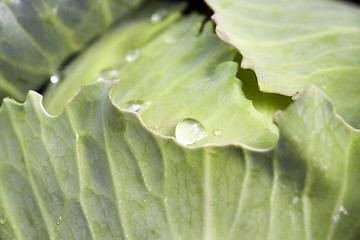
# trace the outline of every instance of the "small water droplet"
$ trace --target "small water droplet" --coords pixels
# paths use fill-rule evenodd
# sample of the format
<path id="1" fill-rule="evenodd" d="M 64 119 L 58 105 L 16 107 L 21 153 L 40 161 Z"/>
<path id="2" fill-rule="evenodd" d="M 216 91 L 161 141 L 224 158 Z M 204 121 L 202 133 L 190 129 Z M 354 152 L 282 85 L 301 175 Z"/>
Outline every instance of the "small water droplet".
<path id="1" fill-rule="evenodd" d="M 134 112 L 138 112 L 138 113 L 142 111 L 144 107 L 144 101 L 138 100 L 134 100 L 127 102 L 127 109 Z"/>
<path id="2" fill-rule="evenodd" d="M 336 214 L 338 215 L 334 215 L 332 218 L 335 223 L 339 221 L 340 217 L 340 215 Z"/>
<path id="3" fill-rule="evenodd" d="M 300 142 L 300 138 L 296 135 L 294 135 L 294 139 L 296 142 Z"/>
<path id="4" fill-rule="evenodd" d="M 322 167 L 324 168 L 322 169 L 327 170 L 328 168 L 328 166 L 326 165 Z"/>
<path id="5" fill-rule="evenodd" d="M 127 233 L 126 236 L 127 239 L 129 237 Z"/>
<path id="6" fill-rule="evenodd" d="M 294 197 L 292 201 L 292 204 L 294 204 L 298 203 L 299 199 L 299 197 Z"/>
<path id="7" fill-rule="evenodd" d="M 61 74 L 60 73 L 56 73 L 54 74 L 50 77 L 50 79 L 51 83 L 55 84 L 59 82 L 61 79 Z"/>
<path id="8" fill-rule="evenodd" d="M 5 218 L 0 218 L 0 224 L 5 224 L 6 220 Z"/>
<path id="9" fill-rule="evenodd" d="M 168 11 L 164 9 L 160 9 L 162 10 L 159 10 L 153 14 L 152 14 L 151 18 L 151 22 L 155 24 L 156 23 L 158 23 L 165 19 L 168 15 Z"/>
<path id="10" fill-rule="evenodd" d="M 57 14 L 58 10 L 58 6 L 57 6 L 53 8 L 52 7 L 52 12 L 54 15 Z"/>
<path id="11" fill-rule="evenodd" d="M 113 69 L 109 70 L 105 70 L 100 73 L 97 80 L 99 81 L 106 80 L 115 80 L 117 79 L 118 71 L 119 70 Z"/>
<path id="12" fill-rule="evenodd" d="M 339 212 L 341 212 L 345 215 L 347 216 L 348 214 L 347 210 L 341 205 L 339 209 Z"/>
<path id="13" fill-rule="evenodd" d="M 198 121 L 194 119 L 190 118 L 186 118 L 179 122 L 176 127 L 175 132 L 176 139 L 181 143 L 187 145 L 189 145 L 199 141 L 200 140 L 205 137 L 206 134 L 204 126 Z"/>
<path id="14" fill-rule="evenodd" d="M 144 204 L 146 201 L 146 199 L 144 199 Z"/>
<path id="15" fill-rule="evenodd" d="M 165 36 L 164 35 L 163 40 L 166 44 L 173 44 L 177 42 L 177 39 L 172 36 Z"/>
<path id="16" fill-rule="evenodd" d="M 141 55 L 141 50 L 139 49 L 132 49 L 130 50 L 129 50 L 126 56 L 126 58 L 125 56 L 127 62 L 133 62 L 137 60 Z"/>
<path id="17" fill-rule="evenodd" d="M 222 131 L 220 130 L 215 130 L 214 133 L 215 136 L 220 136 L 222 133 Z"/>

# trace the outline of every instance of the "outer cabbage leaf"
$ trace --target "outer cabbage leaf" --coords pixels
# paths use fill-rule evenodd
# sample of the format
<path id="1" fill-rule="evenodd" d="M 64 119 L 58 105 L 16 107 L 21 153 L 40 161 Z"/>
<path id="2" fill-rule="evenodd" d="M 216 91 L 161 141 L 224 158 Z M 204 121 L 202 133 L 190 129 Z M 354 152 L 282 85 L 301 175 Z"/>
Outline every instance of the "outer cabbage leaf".
<path id="1" fill-rule="evenodd" d="M 22 100 L 29 89 L 35 89 L 41 86 L 55 71 L 59 66 L 68 56 L 77 51 L 92 38 L 108 27 L 117 19 L 130 11 L 140 4 L 143 0 L 129 0 L 125 1 L 119 0 L 90 1 L 86 0 L 69 1 L 49 0 L 0 0 L 0 99 L 7 95 Z"/>
<path id="2" fill-rule="evenodd" d="M 172 138 L 164 137 L 145 127 L 138 115 L 132 112 L 120 109 L 107 97 L 110 82 L 102 81 L 87 86 L 67 105 L 63 113 L 55 117 L 47 115 L 41 104 L 41 96 L 32 91 L 23 105 L 7 98 L 0 110 L 0 234 L 4 239 L 224 239 L 359 239 L 360 209 L 358 204 L 360 197 L 357 184 L 360 180 L 359 172 L 360 132 L 346 125 L 335 112 L 329 101 L 321 91 L 312 87 L 283 113 L 276 114 L 275 119 L 280 129 L 280 139 L 273 151 L 254 151 L 234 145 L 220 146 L 212 145 L 194 148 L 181 145 Z"/>
<path id="3" fill-rule="evenodd" d="M 279 93 L 290 96 L 298 92 L 302 92 L 311 84 L 315 84 L 330 96 L 339 114 L 344 117 L 347 122 L 360 129 L 360 119 L 358 115 L 360 111 L 360 83 L 360 53 L 360 8 L 344 3 L 326 0 L 308 1 L 304 0 L 288 1 L 284 0 L 276 1 L 258 0 L 254 1 L 242 0 L 237 1 L 231 0 L 207 0 L 208 4 L 212 7 L 215 13 L 213 17 L 217 24 L 217 33 L 224 40 L 239 50 L 244 56 L 242 67 L 251 68 L 255 71 L 259 81 L 259 86 L 262 91 Z"/>
<path id="4" fill-rule="evenodd" d="M 115 87 L 111 95 L 112 99 L 121 107 L 125 109 L 135 107 L 145 124 L 150 128 L 166 136 L 174 136 L 176 125 L 184 119 L 197 119 L 205 128 L 205 136 L 193 145 L 201 145 L 211 143 L 224 144 L 235 143 L 263 149 L 273 147 L 277 138 L 277 128 L 272 128 L 272 123 L 266 122 L 266 118 L 254 109 L 251 102 L 245 97 L 241 88 L 241 82 L 236 78 L 237 64 L 232 61 L 235 51 L 217 38 L 213 31 L 212 23 L 207 23 L 200 34 L 202 16 L 191 15 L 175 22 L 168 28 L 162 31 L 148 43 L 137 49 L 142 53 L 137 59 L 124 65 L 124 60 L 127 51 L 123 51 L 118 60 L 121 66 L 115 79 L 120 79 L 119 85 Z M 65 90 L 73 88 L 72 83 L 69 78 L 59 88 L 59 93 L 56 86 L 46 94 L 47 102 L 46 109 L 57 111 L 62 108 L 63 103 L 69 96 Z M 117 39 L 118 34 L 125 34 L 120 31 L 99 42 L 93 50 L 102 55 L 104 46 L 106 54 L 113 57 L 118 52 L 108 47 L 108 42 Z M 83 65 L 76 73 L 90 69 L 90 74 L 85 74 L 84 81 L 94 81 L 100 68 L 91 68 L 96 60 L 90 62 L 83 58 L 77 66 Z M 129 26 L 142 26 L 144 19 Z M 131 38 L 120 38 L 120 44 L 124 41 L 131 42 Z M 145 25 L 150 23 L 147 17 Z M 221 123 L 227 121 L 226 125 Z"/>

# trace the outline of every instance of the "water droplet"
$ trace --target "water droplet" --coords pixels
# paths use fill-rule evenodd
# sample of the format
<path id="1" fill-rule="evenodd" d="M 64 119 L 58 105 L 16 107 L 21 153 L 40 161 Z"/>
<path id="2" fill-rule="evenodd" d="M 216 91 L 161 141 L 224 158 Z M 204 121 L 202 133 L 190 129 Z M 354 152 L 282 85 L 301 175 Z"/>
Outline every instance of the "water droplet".
<path id="1" fill-rule="evenodd" d="M 294 197 L 292 201 L 292 204 L 294 204 L 298 203 L 299 199 L 299 197 Z"/>
<path id="2" fill-rule="evenodd" d="M 341 212 L 345 215 L 347 216 L 348 214 L 347 210 L 341 205 L 339 209 L 339 212 Z"/>
<path id="3" fill-rule="evenodd" d="M 6 220 L 5 218 L 0 218 L 0 224 L 5 224 Z"/>
<path id="4" fill-rule="evenodd" d="M 222 133 L 222 131 L 220 130 L 215 130 L 214 133 L 215 136 L 220 136 Z"/>
<path id="5" fill-rule="evenodd" d="M 336 216 L 335 214 L 332 218 L 335 223 L 339 221 L 340 217 L 338 214 Z"/>
<path id="6" fill-rule="evenodd" d="M 204 126 L 198 121 L 194 119 L 190 118 L 186 118 L 179 122 L 176 127 L 175 132 L 176 139 L 183 144 L 188 145 L 192 144 L 199 141 L 200 140 L 205 137 L 206 134 Z"/>
<path id="7" fill-rule="evenodd" d="M 55 84 L 59 82 L 61 78 L 61 77 L 60 73 L 56 73 L 54 74 L 50 77 L 50 79 L 51 83 Z"/>
<path id="8" fill-rule="evenodd" d="M 153 14 L 152 14 L 151 18 L 151 22 L 154 23 L 158 23 L 165 19 L 168 15 L 168 11 L 164 9 L 162 9 L 158 11 Z"/>
<path id="9" fill-rule="evenodd" d="M 328 166 L 326 165 L 322 167 L 324 168 L 322 169 L 327 170 L 328 168 Z"/>
<path id="10" fill-rule="evenodd" d="M 138 113 L 142 111 L 144 107 L 144 101 L 138 100 L 135 100 L 127 102 L 127 109 L 134 112 L 138 112 Z"/>
<path id="11" fill-rule="evenodd" d="M 177 42 L 177 39 L 172 36 L 168 36 L 166 35 L 163 37 L 163 41 L 167 44 L 173 44 Z"/>
<path id="12" fill-rule="evenodd" d="M 144 199 L 144 204 L 146 201 L 146 199 Z"/>
<path id="13" fill-rule="evenodd" d="M 129 50 L 126 56 L 126 58 L 125 56 L 127 62 L 133 62 L 137 60 L 141 55 L 141 50 L 139 49 L 132 49 L 130 50 Z"/>
<path id="14" fill-rule="evenodd" d="M 52 12 L 54 15 L 57 14 L 58 10 L 58 6 L 57 6 L 53 8 L 52 7 Z"/>
<path id="15" fill-rule="evenodd" d="M 106 70 L 100 73 L 97 80 L 99 81 L 106 80 L 115 80 L 117 79 L 118 71 L 119 70 L 114 69 L 110 69 L 112 70 Z"/>

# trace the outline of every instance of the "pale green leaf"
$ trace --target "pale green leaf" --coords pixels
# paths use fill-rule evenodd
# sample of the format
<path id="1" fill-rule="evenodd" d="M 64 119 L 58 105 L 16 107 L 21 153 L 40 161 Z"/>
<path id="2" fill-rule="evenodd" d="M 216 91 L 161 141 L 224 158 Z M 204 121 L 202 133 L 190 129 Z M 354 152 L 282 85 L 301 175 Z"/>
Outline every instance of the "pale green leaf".
<path id="1" fill-rule="evenodd" d="M 304 0 L 289 1 L 283 0 L 277 1 L 257 0 L 253 1 L 245 0 L 206 0 L 215 12 L 213 18 L 217 24 L 217 33 L 224 40 L 239 50 L 244 57 L 242 64 L 243 68 L 253 68 L 259 80 L 259 86 L 262 91 L 278 93 L 291 96 L 298 92 L 302 93 L 310 84 L 315 84 L 330 96 L 339 114 L 344 117 L 347 122 L 356 127 L 360 128 L 360 119 L 358 115 L 360 111 L 360 83 L 360 7 L 342 2 L 323 0 L 308 1 Z"/>
<path id="2" fill-rule="evenodd" d="M 119 109 L 106 97 L 112 82 L 102 81 L 87 86 L 67 105 L 63 113 L 56 117 L 50 116 L 42 109 L 41 96 L 32 91 L 23 105 L 7 99 L 0 110 L 0 234 L 3 239 L 259 239 L 359 239 L 360 209 L 358 205 L 360 197 L 358 189 L 359 175 L 360 132 L 346 125 L 340 117 L 336 115 L 329 101 L 319 89 L 312 87 L 283 113 L 279 113 L 275 118 L 280 130 L 280 139 L 273 151 L 253 151 L 234 145 L 221 146 L 185 147 L 172 138 L 163 137 L 145 127 L 137 114 Z"/>
<path id="3" fill-rule="evenodd" d="M 113 0 L 91 1 L 85 0 L 69 1 L 47 0 L 33 0 L 29 1 L 17 0 L 0 0 L 0 100 L 5 96 L 10 96 L 19 99 L 23 99 L 29 89 L 35 89 L 40 87 L 56 70 L 62 62 L 73 53 L 79 50 L 87 42 L 112 24 L 116 20 L 123 16 L 139 5 L 143 0 Z"/>
<path id="4" fill-rule="evenodd" d="M 141 50 L 144 45 L 153 40 L 158 34 L 166 29 L 181 16 L 180 10 L 183 5 L 161 1 L 150 1 L 126 18 L 122 19 L 121 23 L 112 30 L 105 34 L 69 64 L 63 71 L 59 82 L 50 86 L 46 91 L 44 97 L 44 105 L 49 112 L 54 114 L 61 112 L 66 102 L 70 100 L 82 85 L 97 81 L 102 74 L 112 70 L 119 71 L 116 69 L 120 68 L 127 63 L 126 56 L 137 50 Z M 165 13 L 163 20 L 155 23 L 151 19 L 151 17 L 161 11 Z M 110 76 L 105 80 L 113 80 Z M 117 74 L 112 77 L 116 80 Z"/>

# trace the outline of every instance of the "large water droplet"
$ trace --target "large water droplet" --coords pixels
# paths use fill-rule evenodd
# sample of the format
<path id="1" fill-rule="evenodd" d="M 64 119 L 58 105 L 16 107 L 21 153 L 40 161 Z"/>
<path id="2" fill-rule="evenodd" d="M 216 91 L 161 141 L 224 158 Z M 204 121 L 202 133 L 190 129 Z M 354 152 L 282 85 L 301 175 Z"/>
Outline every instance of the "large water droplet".
<path id="1" fill-rule="evenodd" d="M 138 113 L 142 111 L 144 107 L 144 101 L 138 100 L 134 100 L 127 102 L 127 109 L 134 112 L 138 112 Z"/>
<path id="2" fill-rule="evenodd" d="M 126 58 L 125 56 L 127 62 L 133 62 L 137 60 L 141 55 L 141 50 L 139 49 L 132 49 L 130 50 L 129 50 L 126 56 Z"/>
<path id="3" fill-rule="evenodd" d="M 97 81 L 98 79 L 98 81 L 107 80 L 115 80 L 117 79 L 118 71 L 119 70 L 113 69 L 109 70 L 105 70 L 99 74 Z"/>
<path id="4" fill-rule="evenodd" d="M 160 9 L 162 10 L 159 10 L 153 14 L 152 14 L 151 18 L 151 22 L 154 23 L 158 23 L 165 19 L 168 15 L 168 11 L 164 9 Z"/>
<path id="5" fill-rule="evenodd" d="M 51 83 L 55 84 L 59 82 L 61 79 L 61 75 L 58 71 L 57 73 L 53 74 L 50 78 Z"/>
<path id="6" fill-rule="evenodd" d="M 181 143 L 185 145 L 189 145 L 199 141 L 200 140 L 205 137 L 206 134 L 204 126 L 198 121 L 195 119 L 190 118 L 186 118 L 179 122 L 176 127 L 175 132 L 175 136 L 177 140 Z"/>

